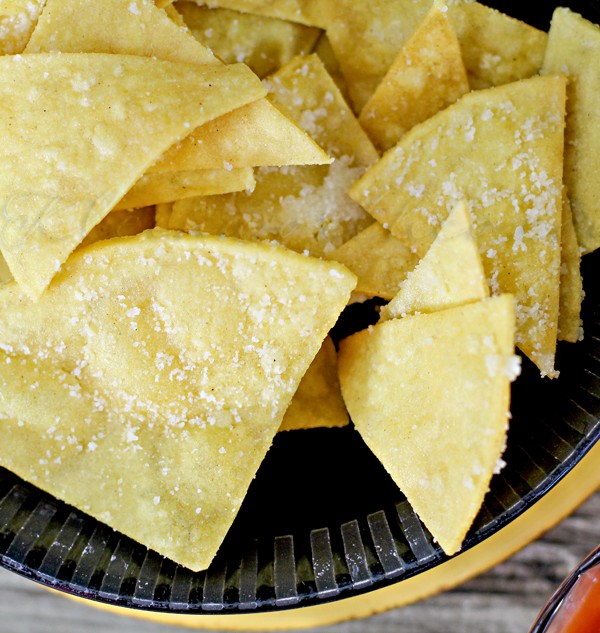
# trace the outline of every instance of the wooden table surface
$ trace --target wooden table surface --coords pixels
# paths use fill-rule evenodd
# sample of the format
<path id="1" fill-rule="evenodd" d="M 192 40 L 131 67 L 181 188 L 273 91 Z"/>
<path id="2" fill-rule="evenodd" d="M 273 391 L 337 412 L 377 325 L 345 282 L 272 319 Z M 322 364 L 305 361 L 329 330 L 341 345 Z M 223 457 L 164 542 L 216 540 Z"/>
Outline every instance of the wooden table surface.
<path id="1" fill-rule="evenodd" d="M 600 491 L 587 501 L 571 516 L 503 563 L 493 569 L 457 588 L 416 604 L 361 620 L 310 630 L 316 633 L 527 633 L 536 615 L 564 576 L 590 551 L 600 543 Z M 75 603 L 5 570 L 0 570 L 0 633 L 175 633 L 187 630 L 138 620 L 105 612 L 84 604 Z"/>

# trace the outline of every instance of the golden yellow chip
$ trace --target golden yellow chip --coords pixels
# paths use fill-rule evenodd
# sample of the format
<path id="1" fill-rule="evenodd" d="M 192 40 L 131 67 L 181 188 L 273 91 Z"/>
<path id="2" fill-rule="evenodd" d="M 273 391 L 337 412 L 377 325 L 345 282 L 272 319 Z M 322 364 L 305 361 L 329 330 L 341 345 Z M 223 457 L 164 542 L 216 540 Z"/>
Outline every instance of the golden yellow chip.
<path id="1" fill-rule="evenodd" d="M 492 293 L 508 292 L 517 298 L 517 344 L 538 366 L 543 374 L 553 376 L 559 299 L 562 189 L 562 165 L 565 98 L 565 78 L 548 76 L 526 79 L 499 87 L 469 93 L 456 103 L 414 128 L 352 187 L 349 194 L 382 223 L 387 223 L 391 232 L 416 250 L 422 258 L 452 207 L 461 199 L 469 200 L 477 242 Z"/>
<path id="2" fill-rule="evenodd" d="M 102 220 L 154 160 L 168 147 L 188 134 L 189 130 L 236 107 L 257 99 L 264 94 L 264 87 L 245 65 L 230 66 L 178 64 L 134 56 L 70 54 L 38 54 L 0 58 L 0 94 L 4 115 L 0 120 L 0 129 L 3 141 L 0 151 L 0 182 L 5 202 L 0 219 L 0 248 L 14 277 L 32 299 L 39 296 L 67 257 L 97 223 Z"/>
<path id="3" fill-rule="evenodd" d="M 331 164 L 331 158 L 302 130 L 274 107 L 264 98 L 247 105 L 204 125 L 198 130 L 167 151 L 148 171 L 152 173 L 159 172 L 197 169 L 232 168 L 241 168 L 249 166 L 279 166 L 291 164 Z"/>
<path id="4" fill-rule="evenodd" d="M 255 181 L 252 168 L 233 168 L 229 170 L 223 169 L 147 173 L 141 177 L 120 201 L 115 205 L 114 209 L 121 210 L 157 204 L 179 200 L 195 196 L 208 196 L 240 191 L 252 190 L 255 185 Z"/>
<path id="5" fill-rule="evenodd" d="M 246 239 L 276 240 L 291 249 L 319 256 L 331 252 L 373 221 L 362 208 L 348 197 L 347 189 L 378 156 L 376 151 L 316 55 L 294 59 L 277 73 L 266 80 L 270 98 L 278 108 L 309 133 L 336 160 L 330 165 L 256 169 L 255 175 L 257 184 L 253 192 L 182 200 L 173 205 L 169 223 L 170 228 L 188 231 L 197 231 L 234 236 Z"/>
<path id="6" fill-rule="evenodd" d="M 162 6 L 157 2 L 155 2 L 156 6 L 163 9 L 166 14 L 174 23 L 183 28 L 187 28 L 182 16 L 172 5 L 172 0 L 169 0 L 169 3 Z"/>
<path id="7" fill-rule="evenodd" d="M 301 381 L 281 424 L 280 431 L 295 430 L 322 427 L 340 427 L 349 424 L 349 417 L 341 393 L 337 368 L 337 354 L 333 341 L 328 336 L 324 341 L 322 346 Z"/>
<path id="8" fill-rule="evenodd" d="M 429 313 L 483 299 L 489 297 L 489 288 L 487 284 L 477 244 L 473 235 L 470 214 L 466 203 L 462 201 L 453 210 L 443 224 L 431 247 L 417 266 L 402 283 L 398 294 L 380 311 L 381 321 L 417 313 Z"/>
<path id="9" fill-rule="evenodd" d="M 154 230 L 135 237 L 101 241 L 74 254 L 37 304 L 28 300 L 13 282 L 0 288 L 2 343 L 0 376 L 2 441 L 0 445 L 0 463 L 18 475 L 177 562 L 196 571 L 208 566 L 232 522 L 258 467 L 268 449 L 301 378 L 346 303 L 356 280 L 340 265 L 306 257 L 273 246 L 212 237 L 201 238 Z"/>
<path id="10" fill-rule="evenodd" d="M 600 28 L 579 15 L 564 8 L 557 8 L 553 15 L 543 69 L 544 73 L 565 73 L 568 77 L 567 121 L 565 135 L 565 182 L 572 207 L 573 219 L 579 244 L 587 254 L 600 246 L 600 186 L 598 182 L 598 166 L 600 162 L 600 122 L 598 115 L 600 108 Z"/>
<path id="11" fill-rule="evenodd" d="M 121 237 L 132 236 L 155 227 L 155 208 L 152 206 L 137 209 L 117 210 L 112 211 L 97 225 L 88 234 L 81 244 L 79 248 L 83 248 L 98 241 L 116 237 Z"/>
<path id="12" fill-rule="evenodd" d="M 310 26 L 324 27 L 322 6 L 324 0 L 278 0 L 274 2 L 270 0 L 207 0 L 202 3 L 212 8 L 220 7 L 248 13 L 286 20 Z"/>
<path id="13" fill-rule="evenodd" d="M 169 223 L 172 209 L 172 203 L 162 203 L 156 205 L 155 220 L 156 226 L 165 229 L 170 229 Z"/>
<path id="14" fill-rule="evenodd" d="M 103 0 L 102 12 L 89 11 L 88 0 L 47 0 L 47 6 L 27 48 L 27 52 L 49 51 L 135 54 L 170 61 L 220 65 L 219 61 L 185 29 L 180 28 L 161 10 L 148 0 Z M 265 100 L 261 106 L 240 108 L 236 106 L 231 108 L 229 116 L 218 120 L 210 127 L 203 126 L 190 134 L 176 151 L 171 150 L 153 166 L 153 171 L 173 171 L 266 165 L 297 164 L 327 164 L 330 159 L 308 136 Z M 79 26 L 74 30 L 73 23 Z"/>
<path id="15" fill-rule="evenodd" d="M 40 14 L 45 4 L 45 0 L 3 0 L 0 6 L 0 55 L 21 53 L 25 48 L 34 29 Z"/>
<path id="16" fill-rule="evenodd" d="M 514 302 L 511 296 L 502 296 L 434 313 L 383 322 L 340 342 L 339 371 L 342 391 L 351 419 L 364 440 L 381 462 L 444 551 L 450 555 L 457 551 L 478 511 L 505 446 L 510 396 L 510 382 L 519 371 L 519 358 L 514 355 Z"/>
<path id="17" fill-rule="evenodd" d="M 397 56 L 383 79 L 361 112 L 359 120 L 378 149 L 384 151 L 395 145 L 407 130 L 453 103 L 470 90 L 458 40 L 448 14 L 446 5 L 437 0 Z"/>
<path id="18" fill-rule="evenodd" d="M 320 30 L 284 20 L 254 15 L 226 9 L 212 9 L 188 1 L 175 3 L 175 7 L 181 14 L 185 22 L 196 39 L 215 53 L 221 59 L 227 63 L 244 62 L 261 78 L 276 71 L 297 55 L 311 53 L 321 32 Z"/>
<path id="19" fill-rule="evenodd" d="M 472 89 L 483 89 L 530 77 L 538 73 L 542 65 L 548 34 L 523 22 L 477 2 L 467 2 L 449 9 L 449 13 L 455 27 L 460 43 L 462 54 Z"/>
<path id="20" fill-rule="evenodd" d="M 418 258 L 414 252 L 384 228 L 378 222 L 374 222 L 327 256 L 328 258 L 342 263 L 348 267 L 358 277 L 356 291 L 367 295 L 381 297 L 388 300 L 393 298 L 399 290 L 402 282 L 418 262 Z"/>
<path id="21" fill-rule="evenodd" d="M 581 254 L 573 222 L 570 203 L 566 195 L 563 200 L 560 290 L 558 329 L 558 339 L 573 343 L 579 341 L 583 333 L 581 319 L 581 306 L 584 294 L 582 277 L 580 270 Z"/>
<path id="22" fill-rule="evenodd" d="M 12 275 L 4 257 L 0 253 L 0 286 L 14 279 Z"/>
<path id="23" fill-rule="evenodd" d="M 26 48 L 26 53 L 53 52 L 88 52 L 142 55 L 167 61 L 206 64 L 219 64 L 218 60 L 210 50 L 197 42 L 190 34 L 185 32 L 170 19 L 164 11 L 158 9 L 153 2 L 146 0 L 103 0 L 101 10 L 91 12 L 88 0 L 46 0 L 46 5 Z"/>

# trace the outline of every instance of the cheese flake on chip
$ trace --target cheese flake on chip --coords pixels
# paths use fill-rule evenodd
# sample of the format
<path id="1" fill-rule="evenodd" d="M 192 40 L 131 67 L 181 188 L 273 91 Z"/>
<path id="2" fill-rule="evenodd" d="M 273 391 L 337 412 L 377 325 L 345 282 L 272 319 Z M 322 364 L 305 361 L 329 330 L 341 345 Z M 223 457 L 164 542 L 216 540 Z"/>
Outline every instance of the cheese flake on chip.
<path id="1" fill-rule="evenodd" d="M 539 76 L 489 89 L 471 92 L 449 107 L 408 131 L 396 146 L 387 152 L 350 190 L 350 196 L 382 223 L 387 223 L 391 232 L 422 256 L 427 252 L 442 223 L 456 203 L 463 199 L 469 200 L 475 235 L 492 294 L 505 293 L 514 294 L 517 300 L 517 344 L 538 366 L 544 375 L 555 376 L 554 363 L 558 321 L 565 100 L 565 78 L 557 76 Z"/>
<path id="2" fill-rule="evenodd" d="M 482 503 L 493 473 L 505 447 L 510 395 L 510 383 L 519 369 L 518 358 L 514 356 L 514 301 L 510 295 L 498 297 L 429 314 L 385 321 L 340 341 L 339 372 L 343 396 L 354 424 L 364 440 L 405 495 L 415 511 L 445 552 L 450 555 L 458 551 Z"/>
<path id="3" fill-rule="evenodd" d="M 483 299 L 490 295 L 478 248 L 473 235 L 470 216 L 467 204 L 463 201 L 458 204 L 447 218 L 428 252 L 415 268 L 402 283 L 399 292 L 392 301 L 381 309 L 380 315 L 382 320 L 418 313 L 429 313 Z"/>
<path id="4" fill-rule="evenodd" d="M 4 141 L 0 150 L 0 185 L 3 195 L 3 208 L 0 214 L 0 248 L 14 277 L 31 298 L 38 297 L 73 250 L 96 224 L 101 221 L 154 160 L 171 145 L 188 134 L 189 130 L 230 110 L 261 97 L 265 90 L 254 74 L 244 64 L 230 66 L 179 64 L 134 56 L 97 54 L 49 54 L 0 57 L 0 95 L 4 116 L 0 117 L 0 131 Z"/>
<path id="5" fill-rule="evenodd" d="M 79 508 L 148 547 L 193 570 L 206 569 L 218 549 L 277 430 L 302 377 L 347 302 L 356 278 L 341 265 L 299 255 L 278 247 L 223 238 L 190 236 L 156 229 L 131 238 L 116 238 L 76 251 L 38 302 L 31 302 L 13 282 L 0 288 L 0 428 L 2 432 L 0 464 L 56 497 Z"/>

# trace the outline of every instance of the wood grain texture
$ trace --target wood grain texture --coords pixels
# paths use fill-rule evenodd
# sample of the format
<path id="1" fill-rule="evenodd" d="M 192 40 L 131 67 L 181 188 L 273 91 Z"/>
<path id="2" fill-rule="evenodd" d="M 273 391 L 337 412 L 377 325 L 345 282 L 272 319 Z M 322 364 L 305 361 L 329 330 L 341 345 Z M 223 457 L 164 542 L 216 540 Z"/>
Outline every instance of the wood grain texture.
<path id="1" fill-rule="evenodd" d="M 526 633 L 540 610 L 553 591 L 572 568 L 600 542 L 600 491 L 569 517 L 541 538 L 491 570 L 455 589 L 407 607 L 374 616 L 367 619 L 312 630 L 308 633 L 441 633 Z M 185 629 L 160 625 L 103 612 L 91 606 L 74 603 L 6 570 L 0 570 L 0 632 L 5 633 L 110 633 L 176 633 Z"/>

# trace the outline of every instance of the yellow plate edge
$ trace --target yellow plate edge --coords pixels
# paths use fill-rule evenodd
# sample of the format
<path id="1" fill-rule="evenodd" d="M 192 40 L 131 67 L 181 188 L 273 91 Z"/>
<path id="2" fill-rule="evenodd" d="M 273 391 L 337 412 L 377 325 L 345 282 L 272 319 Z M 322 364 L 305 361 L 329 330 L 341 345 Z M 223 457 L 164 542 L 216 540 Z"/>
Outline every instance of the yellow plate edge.
<path id="1" fill-rule="evenodd" d="M 237 615 L 186 615 L 144 611 L 109 605 L 73 596 L 52 589 L 48 590 L 78 602 L 113 613 L 157 623 L 194 629 L 246 631 L 288 630 L 323 626 L 366 617 L 415 602 L 454 587 L 498 564 L 537 538 L 570 514 L 600 487 L 600 442 L 597 442 L 583 459 L 553 488 L 529 509 L 495 534 L 476 546 L 433 568 L 396 584 L 361 595 L 319 605 L 283 611 Z"/>

